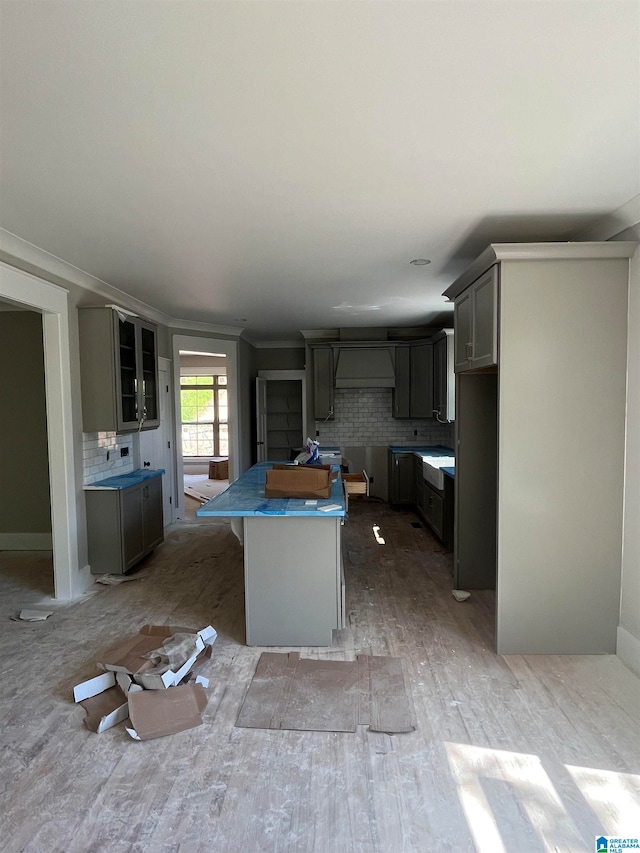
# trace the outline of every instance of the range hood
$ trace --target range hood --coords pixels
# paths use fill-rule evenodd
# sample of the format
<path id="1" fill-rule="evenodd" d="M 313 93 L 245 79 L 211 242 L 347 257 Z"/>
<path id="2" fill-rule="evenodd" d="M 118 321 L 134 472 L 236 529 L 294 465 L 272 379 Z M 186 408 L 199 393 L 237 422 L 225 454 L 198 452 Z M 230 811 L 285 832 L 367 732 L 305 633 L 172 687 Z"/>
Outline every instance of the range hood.
<path id="1" fill-rule="evenodd" d="M 395 388 L 395 371 L 393 347 L 389 346 L 370 347 L 362 346 L 336 346 L 335 388 Z"/>

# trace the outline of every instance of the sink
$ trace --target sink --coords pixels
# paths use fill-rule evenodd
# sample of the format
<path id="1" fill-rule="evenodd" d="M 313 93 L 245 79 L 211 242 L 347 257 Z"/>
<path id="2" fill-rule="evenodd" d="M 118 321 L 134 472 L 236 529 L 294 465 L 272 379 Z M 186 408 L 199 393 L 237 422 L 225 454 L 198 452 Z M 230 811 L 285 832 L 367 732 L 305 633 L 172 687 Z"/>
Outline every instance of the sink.
<path id="1" fill-rule="evenodd" d="M 444 486 L 444 474 L 441 469 L 444 467 L 455 467 L 455 457 L 451 456 L 422 456 L 423 466 L 423 477 L 425 481 L 429 483 L 437 489 L 443 490 Z"/>

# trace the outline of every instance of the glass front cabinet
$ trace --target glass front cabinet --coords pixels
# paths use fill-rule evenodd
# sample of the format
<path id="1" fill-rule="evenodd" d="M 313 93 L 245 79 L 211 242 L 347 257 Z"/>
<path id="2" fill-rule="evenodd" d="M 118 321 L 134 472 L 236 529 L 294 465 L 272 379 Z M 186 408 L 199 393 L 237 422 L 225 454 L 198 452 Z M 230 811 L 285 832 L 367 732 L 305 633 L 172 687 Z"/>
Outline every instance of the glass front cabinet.
<path id="1" fill-rule="evenodd" d="M 155 326 L 139 318 L 108 308 L 79 308 L 79 317 L 83 426 L 84 432 L 109 431 L 123 433 L 159 427 L 157 352 L 157 332 Z"/>

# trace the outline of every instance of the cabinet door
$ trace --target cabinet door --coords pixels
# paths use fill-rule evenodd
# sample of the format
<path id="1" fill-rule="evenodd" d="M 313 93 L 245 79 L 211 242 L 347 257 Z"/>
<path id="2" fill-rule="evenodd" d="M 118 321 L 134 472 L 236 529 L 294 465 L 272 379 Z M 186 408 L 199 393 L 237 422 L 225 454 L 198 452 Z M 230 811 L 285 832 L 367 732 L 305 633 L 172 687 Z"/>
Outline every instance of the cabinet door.
<path id="1" fill-rule="evenodd" d="M 433 343 L 426 344 L 412 345 L 411 350 L 411 417 L 420 418 L 433 418 Z"/>
<path id="2" fill-rule="evenodd" d="M 142 419 L 142 429 L 158 428 L 160 421 L 159 416 L 158 393 L 157 334 L 155 327 L 142 321 L 138 321 L 137 357 L 139 401 L 139 412 Z"/>
<path id="3" fill-rule="evenodd" d="M 434 412 L 439 420 L 450 422 L 455 419 L 455 378 L 453 366 L 454 335 L 449 334 L 439 339 L 434 344 Z"/>
<path id="4" fill-rule="evenodd" d="M 434 364 L 433 374 L 434 376 L 434 412 L 440 420 L 446 419 L 447 375 L 446 377 L 447 365 L 446 339 L 443 338 L 435 342 L 433 350 Z"/>
<path id="5" fill-rule="evenodd" d="M 444 533 L 444 499 L 442 495 L 435 490 L 431 488 L 429 484 L 425 482 L 425 515 L 426 519 L 439 539 L 443 539 Z"/>
<path id="6" fill-rule="evenodd" d="M 142 486 L 142 523 L 144 551 L 147 552 L 164 540 L 163 525 L 162 482 L 162 476 L 157 476 L 146 481 Z"/>
<path id="7" fill-rule="evenodd" d="M 462 372 L 470 369 L 473 345 L 472 332 L 472 288 L 468 288 L 455 300 L 454 311 L 454 319 L 455 339 L 454 343 L 455 361 L 455 372 Z"/>
<path id="8" fill-rule="evenodd" d="M 411 370 L 411 349 L 407 346 L 397 346 L 395 352 L 395 386 L 393 394 L 393 418 L 409 418 L 411 415 L 411 386 L 410 382 Z"/>
<path id="9" fill-rule="evenodd" d="M 123 568 L 125 572 L 135 564 L 146 552 L 144 539 L 142 497 L 142 485 L 136 485 L 120 491 L 120 505 L 123 559 Z"/>
<path id="10" fill-rule="evenodd" d="M 425 486 L 422 468 L 422 460 L 414 455 L 414 480 L 413 501 L 420 513 L 424 515 L 424 508 Z"/>
<path id="11" fill-rule="evenodd" d="M 414 480 L 414 470 L 413 463 L 414 457 L 412 453 L 394 452 L 390 452 L 389 461 L 389 502 L 392 504 L 411 504 L 414 500 L 413 492 Z"/>
<path id="12" fill-rule="evenodd" d="M 115 358 L 116 364 L 116 387 L 117 431 L 134 430 L 138 428 L 139 409 L 140 405 L 139 392 L 138 359 L 137 355 L 138 347 L 136 321 L 131 318 L 122 319 L 117 312 L 113 311 L 113 319 L 115 330 L 115 354 L 103 353 L 104 358 Z"/>
<path id="13" fill-rule="evenodd" d="M 318 347 L 313 349 L 314 408 L 314 419 L 319 420 L 331 420 L 334 416 L 334 388 L 333 365 L 333 350 L 329 347 Z"/>
<path id="14" fill-rule="evenodd" d="M 478 368 L 492 366 L 498 364 L 497 353 L 497 283 L 498 267 L 494 266 L 472 286 L 473 324 L 473 341 L 472 368 Z"/>

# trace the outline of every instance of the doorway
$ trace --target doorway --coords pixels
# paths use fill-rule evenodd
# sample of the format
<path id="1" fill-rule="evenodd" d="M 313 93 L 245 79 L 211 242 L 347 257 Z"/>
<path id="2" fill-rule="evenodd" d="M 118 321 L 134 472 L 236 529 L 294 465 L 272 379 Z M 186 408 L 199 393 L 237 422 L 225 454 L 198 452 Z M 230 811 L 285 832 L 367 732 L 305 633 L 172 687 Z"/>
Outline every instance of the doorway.
<path id="1" fill-rule="evenodd" d="M 228 470 L 229 442 L 227 357 L 223 354 L 195 354 L 180 351 L 180 406 L 179 417 L 181 436 L 183 471 L 183 489 L 185 496 L 185 506 L 190 517 L 195 508 L 221 492 L 228 486 Z"/>
<path id="2" fill-rule="evenodd" d="M 17 307 L 35 311 L 42 315 L 49 481 L 50 485 L 51 525 L 55 598 L 69 600 L 82 594 L 92 581 L 87 565 L 81 572 L 78 563 L 78 509 L 76 503 L 76 482 L 73 439 L 71 376 L 68 295 L 66 290 L 8 265 L 0 261 L 0 297 Z"/>
<path id="3" fill-rule="evenodd" d="M 305 370 L 261 370 L 256 381 L 256 461 L 290 461 L 304 446 L 306 431 L 305 415 L 306 409 L 306 387 Z"/>
<path id="4" fill-rule="evenodd" d="M 31 593 L 52 597 L 54 593 L 49 472 L 47 440 L 43 329 L 41 314 L 0 301 L 0 398 L 3 414 L 1 428 L 3 446 L 7 451 L 2 465 L 0 479 L 0 573 L 5 580 L 8 576 Z"/>
<path id="5" fill-rule="evenodd" d="M 175 335 L 173 341 L 176 426 L 176 459 L 177 477 L 176 514 L 178 519 L 183 520 L 194 513 L 187 514 L 185 488 L 193 487 L 194 482 L 200 483 L 201 495 L 207 499 L 237 478 L 239 469 L 238 457 L 239 437 L 238 414 L 237 341 Z M 227 478 L 218 480 L 209 477 L 209 462 L 216 457 L 227 459 Z M 183 425 L 183 397 L 188 404 Z M 188 380 L 183 383 L 183 374 Z"/>

